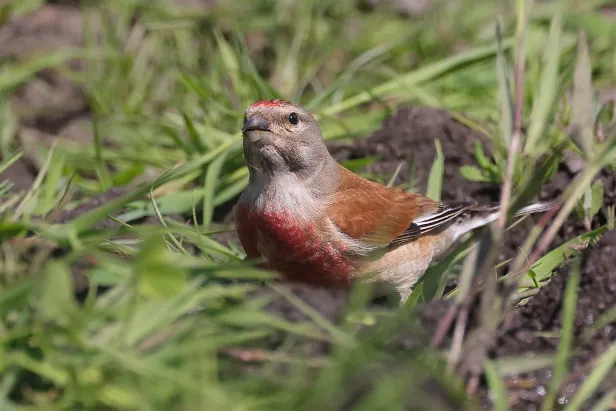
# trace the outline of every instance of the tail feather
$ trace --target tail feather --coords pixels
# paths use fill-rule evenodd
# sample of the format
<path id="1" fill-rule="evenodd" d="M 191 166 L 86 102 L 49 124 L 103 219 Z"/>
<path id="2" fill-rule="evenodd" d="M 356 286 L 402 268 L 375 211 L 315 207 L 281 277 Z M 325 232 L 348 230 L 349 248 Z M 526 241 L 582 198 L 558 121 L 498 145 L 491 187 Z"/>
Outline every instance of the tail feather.
<path id="1" fill-rule="evenodd" d="M 553 201 L 548 202 L 538 202 L 524 207 L 517 211 L 514 215 L 516 217 L 525 215 L 529 214 L 545 212 L 553 209 L 558 207 L 558 203 Z"/>
<path id="2" fill-rule="evenodd" d="M 499 204 L 494 206 L 482 207 L 478 207 L 467 210 L 462 216 L 464 219 L 454 226 L 454 237 L 458 238 L 460 236 L 468 232 L 497 220 L 500 215 L 500 208 Z M 545 212 L 558 207 L 557 202 L 537 202 L 519 209 L 514 215 L 514 217 L 520 217 L 526 215 Z"/>

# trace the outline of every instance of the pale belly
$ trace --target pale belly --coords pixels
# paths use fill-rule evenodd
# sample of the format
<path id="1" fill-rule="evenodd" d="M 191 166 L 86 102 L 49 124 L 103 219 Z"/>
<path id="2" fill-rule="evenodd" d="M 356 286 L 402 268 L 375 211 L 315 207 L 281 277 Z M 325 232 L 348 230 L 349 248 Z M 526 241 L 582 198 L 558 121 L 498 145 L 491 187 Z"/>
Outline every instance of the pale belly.
<path id="1" fill-rule="evenodd" d="M 359 265 L 358 270 L 361 277 L 367 281 L 376 281 L 389 283 L 400 289 L 404 289 L 409 288 L 416 283 L 426 270 L 432 261 L 433 255 L 433 249 L 429 238 L 425 237 L 394 248 L 381 250 L 370 255 Z"/>

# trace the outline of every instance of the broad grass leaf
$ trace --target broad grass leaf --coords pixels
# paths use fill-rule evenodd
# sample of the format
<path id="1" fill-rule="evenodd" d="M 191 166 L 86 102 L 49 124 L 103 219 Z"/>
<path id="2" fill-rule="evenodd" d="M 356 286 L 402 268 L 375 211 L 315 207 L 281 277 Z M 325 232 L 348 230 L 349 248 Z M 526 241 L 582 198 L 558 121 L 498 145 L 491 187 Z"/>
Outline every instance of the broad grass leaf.
<path id="1" fill-rule="evenodd" d="M 72 278 L 72 274 L 67 264 L 59 261 L 49 261 L 46 266 L 41 284 L 41 289 L 40 300 L 38 306 L 40 318 L 48 321 L 52 321 L 63 326 L 68 326 L 76 312 L 77 308 L 76 302 L 74 298 L 74 284 Z"/>
<path id="2" fill-rule="evenodd" d="M 154 298 L 163 298 L 176 295 L 186 286 L 186 274 L 185 270 L 179 267 L 173 255 L 167 248 L 164 242 L 160 236 L 152 236 L 144 241 L 138 254 L 136 260 L 136 267 L 138 278 L 138 287 L 139 291 L 142 295 Z"/>

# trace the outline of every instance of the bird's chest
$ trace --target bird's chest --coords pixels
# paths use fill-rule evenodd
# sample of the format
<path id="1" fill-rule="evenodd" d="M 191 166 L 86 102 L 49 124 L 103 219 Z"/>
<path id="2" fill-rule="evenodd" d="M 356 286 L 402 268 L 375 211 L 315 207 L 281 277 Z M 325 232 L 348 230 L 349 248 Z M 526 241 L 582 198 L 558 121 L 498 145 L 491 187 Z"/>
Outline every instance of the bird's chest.
<path id="1" fill-rule="evenodd" d="M 323 246 L 321 236 L 317 228 L 314 224 L 307 223 L 300 220 L 292 213 L 288 211 L 255 211 L 250 214 L 251 225 L 257 230 L 257 245 L 259 252 L 269 258 L 277 257 L 280 258 L 287 256 L 292 259 L 297 259 L 303 257 L 309 257 L 317 252 Z"/>
<path id="2" fill-rule="evenodd" d="M 245 217 L 242 223 L 243 230 L 252 230 L 252 234 L 258 253 L 266 258 L 269 267 L 281 273 L 288 279 L 319 285 L 345 285 L 349 283 L 352 266 L 348 258 L 344 255 L 341 245 L 330 238 L 318 222 L 310 223 L 297 217 L 291 210 L 253 210 L 244 213 Z"/>

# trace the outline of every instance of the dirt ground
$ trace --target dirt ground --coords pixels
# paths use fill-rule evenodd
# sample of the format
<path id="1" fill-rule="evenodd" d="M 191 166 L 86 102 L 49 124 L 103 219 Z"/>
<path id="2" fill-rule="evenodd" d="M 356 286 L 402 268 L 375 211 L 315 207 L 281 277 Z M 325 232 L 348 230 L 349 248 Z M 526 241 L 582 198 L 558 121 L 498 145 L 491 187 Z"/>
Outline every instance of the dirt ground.
<path id="1" fill-rule="evenodd" d="M 439 138 L 446 160 L 443 200 L 460 200 L 470 198 L 480 201 L 497 201 L 499 193 L 498 187 L 468 182 L 459 175 L 459 166 L 474 163 L 473 148 L 476 138 L 485 141 L 485 137 L 457 122 L 445 111 L 419 107 L 403 107 L 383 123 L 383 127 L 364 140 L 351 145 L 333 144 L 330 151 L 340 160 L 376 155 L 382 159 L 368 167 L 371 172 L 392 173 L 401 161 L 406 161 L 397 182 L 404 182 L 408 175 L 407 153 L 412 150 L 415 154 L 416 174 L 420 192 L 424 190 L 429 170 L 435 154 L 434 139 Z M 539 336 L 535 333 L 554 333 L 560 331 L 560 315 L 563 291 L 568 277 L 568 268 L 563 268 L 527 305 L 515 310 L 509 328 L 501 328 L 492 354 L 494 358 L 523 355 L 531 356 L 554 351 L 559 339 Z M 583 270 L 575 326 L 576 337 L 596 320 L 599 315 L 616 304 L 616 269 L 612 266 L 613 254 L 616 250 L 616 231 L 603 236 L 600 242 L 584 254 Z M 616 337 L 615 323 L 606 326 L 588 341 L 582 342 L 576 338 L 572 377 L 563 385 L 562 402 L 573 393 L 593 360 L 608 348 Z M 535 410 L 541 402 L 551 375 L 548 369 L 510 378 L 507 385 L 513 410 Z M 296 285 L 293 290 L 330 319 L 337 320 L 344 303 L 344 295 L 308 289 Z M 544 200 L 559 195 L 574 176 L 564 164 L 540 194 Z M 513 257 L 528 233 L 529 225 L 522 224 L 507 232 L 501 259 Z M 585 231 L 581 223 L 570 217 L 568 224 L 561 231 L 554 245 L 559 244 Z M 606 202 L 614 204 L 616 197 L 616 176 L 603 172 L 599 177 L 604 182 Z M 435 322 L 443 313 L 443 304 L 439 303 L 424 306 L 424 317 Z M 285 318 L 294 319 L 294 308 L 290 305 L 272 306 L 273 311 L 286 312 Z M 593 222 L 594 229 L 605 221 L 600 215 Z M 489 408 L 489 403 L 485 391 L 481 394 Z M 607 380 L 606 385 L 614 386 L 616 380 Z"/>
<path id="2" fill-rule="evenodd" d="M 443 200 L 461 200 L 469 198 L 482 201 L 497 201 L 499 193 L 498 187 L 468 182 L 459 175 L 459 166 L 474 163 L 473 149 L 476 138 L 487 144 L 486 138 L 456 121 L 445 111 L 419 107 L 403 107 L 385 121 L 382 127 L 366 139 L 352 144 L 331 143 L 330 148 L 338 161 L 375 155 L 382 159 L 368 167 L 370 172 L 391 174 L 401 162 L 405 162 L 397 182 L 401 182 L 408 178 L 408 155 L 413 152 L 419 192 L 424 192 L 428 173 L 435 154 L 434 139 L 440 140 L 446 161 Z M 591 324 L 605 311 L 616 304 L 616 269 L 613 264 L 613 257 L 616 253 L 616 232 L 611 232 L 583 255 L 583 271 L 576 316 L 574 374 L 563 387 L 562 398 L 566 400 L 585 376 L 589 365 L 616 339 L 616 323 L 607 325 L 588 341 L 578 339 L 582 331 Z M 77 86 L 57 72 L 49 71 L 41 74 L 37 80 L 45 85 L 27 84 L 19 89 L 13 98 L 13 103 L 20 114 L 19 138 L 36 138 L 50 144 L 59 134 L 74 129 L 72 139 L 88 144 L 92 134 L 85 128 L 75 128 L 75 124 L 87 122 L 88 109 L 86 100 Z M 568 273 L 565 267 L 527 305 L 516 310 L 509 328 L 500 330 L 498 340 L 491 354 L 495 358 L 516 355 L 532 356 L 554 350 L 558 342 L 557 338 L 538 336 L 537 332 L 547 333 L 559 331 L 562 296 Z M 13 47 L 0 47 L 0 58 L 26 58 L 28 52 L 57 49 L 63 45 L 81 45 L 81 26 L 77 9 L 71 6 L 71 2 L 58 2 L 41 8 L 35 16 L 14 22 L 0 30 L 0 45 L 10 43 Z M 511 377 L 507 385 L 514 410 L 537 410 L 550 377 L 549 370 Z M 339 321 L 348 297 L 346 291 L 317 289 L 294 284 L 291 289 L 323 315 L 335 322 Z M 1 176 L 15 183 L 15 189 L 26 189 L 33 182 L 38 168 L 35 159 L 25 156 Z M 540 194 L 543 199 L 555 198 L 571 180 L 574 175 L 564 163 L 556 175 Z M 527 234 L 530 223 L 519 225 L 507 233 L 501 259 L 513 257 Z M 305 320 L 304 315 L 282 297 L 271 303 L 267 309 L 293 321 Z M 606 200 L 613 205 L 616 199 L 616 177 L 604 171 L 600 177 L 604 183 Z M 556 244 L 585 231 L 580 222 L 571 218 L 566 227 L 561 229 Z M 83 212 L 122 194 L 122 190 L 104 194 L 76 211 Z M 425 305 L 424 317 L 435 319 L 442 315 L 442 303 Z M 318 343 L 304 347 L 311 353 L 322 354 L 330 350 L 326 344 Z M 616 388 L 616 378 L 613 374 L 604 384 Z M 604 222 L 604 216 L 597 216 L 593 222 L 593 229 Z M 58 216 L 60 221 L 74 217 L 73 213 Z M 489 408 L 487 396 L 484 390 L 481 395 Z"/>
<path id="3" fill-rule="evenodd" d="M 415 153 L 416 175 L 420 192 L 424 191 L 429 170 L 435 154 L 434 139 L 439 138 L 446 161 L 443 195 L 443 200 L 461 200 L 469 198 L 479 201 L 498 201 L 499 187 L 469 182 L 461 177 L 458 170 L 461 165 L 474 164 L 473 146 L 476 138 L 485 142 L 485 137 L 456 121 L 445 111 L 419 107 L 403 107 L 383 123 L 383 127 L 364 140 L 351 145 L 333 144 L 330 151 L 340 160 L 376 155 L 382 159 L 368 167 L 371 172 L 392 173 L 401 161 L 406 161 L 411 150 Z M 616 232 L 612 231 L 603 237 L 599 243 L 584 253 L 582 275 L 575 324 L 573 373 L 564 385 L 560 401 L 564 401 L 573 394 L 593 362 L 616 338 L 616 322 L 605 326 L 590 340 L 582 342 L 578 338 L 585 328 L 591 325 L 604 312 L 616 304 L 616 270 L 613 265 L 613 256 L 616 251 Z M 494 358 L 524 355 L 532 357 L 538 354 L 554 352 L 559 339 L 535 335 L 539 333 L 558 335 L 563 292 L 568 276 L 568 268 L 564 267 L 527 305 L 515 310 L 509 328 L 500 328 L 498 339 L 491 353 Z M 512 410 L 536 410 L 541 402 L 551 376 L 550 369 L 511 377 L 507 383 Z M 326 292 L 295 285 L 292 290 L 333 321 L 338 320 L 345 296 L 337 292 Z M 540 194 L 542 199 L 556 198 L 573 178 L 573 174 L 564 163 Z M 501 260 L 513 257 L 528 233 L 529 224 L 520 224 L 506 233 Z M 572 216 L 553 244 L 557 245 L 586 231 L 581 223 Z M 616 199 L 616 177 L 605 170 L 599 177 L 605 185 L 605 198 L 608 204 L 614 204 Z M 423 317 L 433 323 L 444 314 L 442 302 L 423 306 Z M 292 305 L 281 303 L 271 307 L 273 311 L 284 313 L 286 318 L 295 320 L 296 312 Z M 396 182 L 403 182 L 409 176 L 406 162 Z M 606 387 L 616 387 L 616 374 L 604 382 Z M 593 220 L 593 229 L 606 222 L 601 215 Z M 490 407 L 485 389 L 481 394 L 486 406 Z"/>

